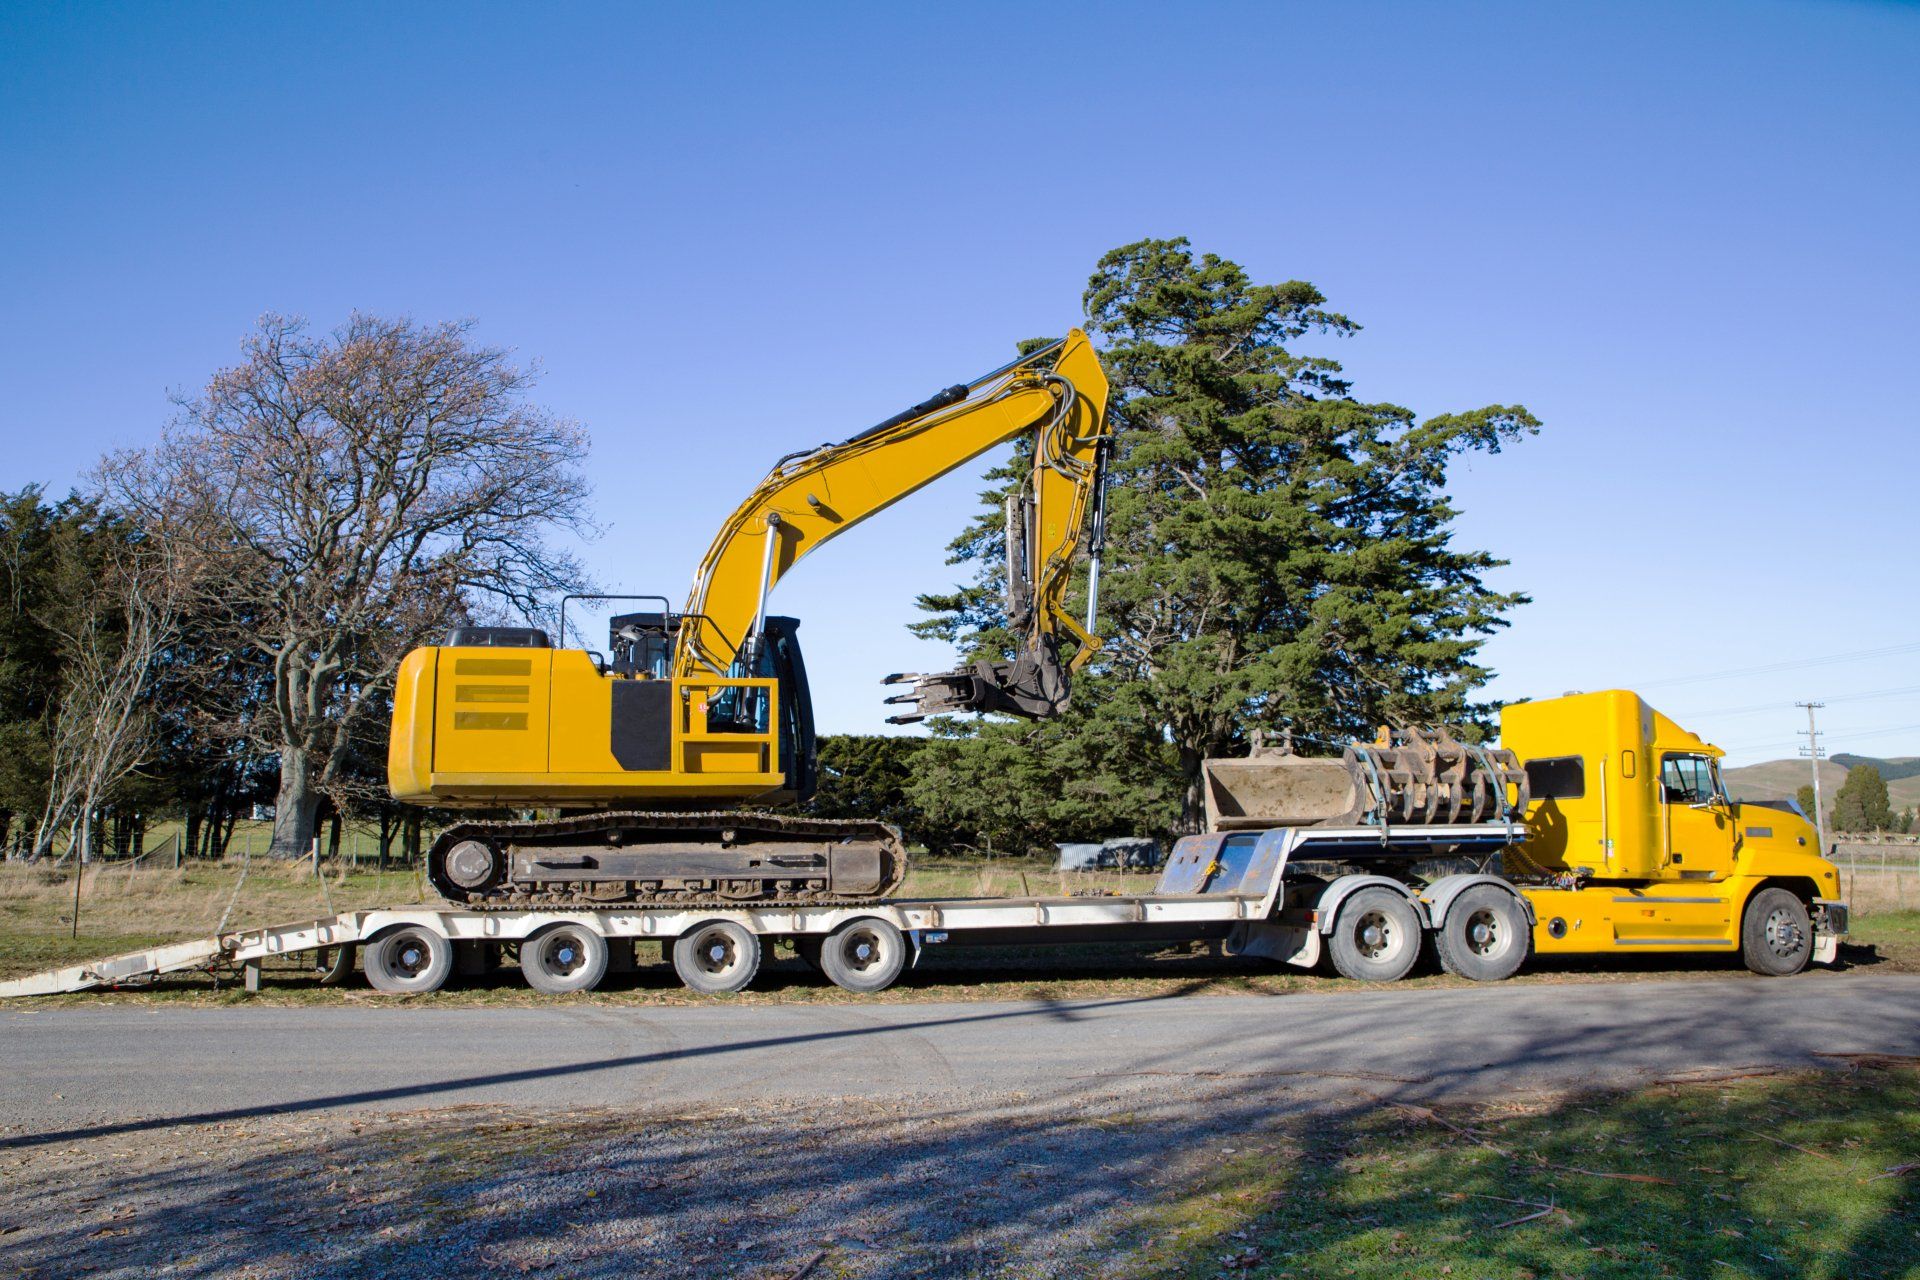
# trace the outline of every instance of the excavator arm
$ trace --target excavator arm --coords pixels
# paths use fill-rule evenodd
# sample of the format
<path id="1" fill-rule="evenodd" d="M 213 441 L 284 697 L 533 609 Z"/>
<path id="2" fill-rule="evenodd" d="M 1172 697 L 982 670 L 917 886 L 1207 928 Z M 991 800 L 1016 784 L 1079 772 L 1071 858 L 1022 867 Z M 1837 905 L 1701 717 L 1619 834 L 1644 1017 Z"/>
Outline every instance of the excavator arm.
<path id="1" fill-rule="evenodd" d="M 1065 611 L 1073 557 L 1091 520 L 1096 592 L 1105 464 L 1110 439 L 1106 424 L 1108 384 L 1087 336 L 1076 328 L 1065 338 L 965 384 L 957 384 L 839 444 L 828 445 L 783 457 L 722 526 L 699 568 L 680 622 L 673 662 L 676 677 L 752 673 L 767 638 L 767 600 L 776 583 L 814 548 L 1008 439 L 1033 433 L 1032 469 L 1008 504 L 1008 612 L 1021 645 L 1012 662 L 980 661 L 946 674 L 889 676 L 888 681 L 913 687 L 888 701 L 914 708 L 892 719 L 901 723 L 944 712 L 995 711 L 1034 717 L 1058 714 L 1069 702 L 1069 670 L 1085 663 L 1100 646 L 1092 631 L 1093 599 L 1084 626 Z M 1063 631 L 1079 643 L 1071 663 L 1062 665 L 1058 647 Z"/>

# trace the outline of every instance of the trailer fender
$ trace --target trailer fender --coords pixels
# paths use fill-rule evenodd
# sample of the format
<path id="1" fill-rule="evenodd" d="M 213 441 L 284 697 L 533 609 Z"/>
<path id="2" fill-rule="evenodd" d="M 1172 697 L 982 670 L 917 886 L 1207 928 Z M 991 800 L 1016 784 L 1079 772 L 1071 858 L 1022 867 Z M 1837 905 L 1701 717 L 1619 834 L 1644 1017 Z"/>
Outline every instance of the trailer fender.
<path id="1" fill-rule="evenodd" d="M 1437 928 L 1442 925 L 1453 902 L 1466 890 L 1481 885 L 1493 885 L 1511 893 L 1520 903 L 1530 928 L 1538 923 L 1532 904 L 1512 883 L 1498 876 L 1485 873 L 1459 873 L 1441 877 L 1426 887 L 1419 895 L 1431 928 Z"/>
<path id="2" fill-rule="evenodd" d="M 1405 897 L 1413 907 L 1423 926 L 1428 925 L 1427 910 L 1419 896 L 1404 883 L 1385 876 L 1366 874 L 1352 874 L 1339 877 L 1327 884 L 1313 905 L 1316 913 L 1316 928 L 1320 934 L 1330 934 L 1341 905 L 1345 899 L 1361 889 L 1376 886 L 1385 887 Z"/>

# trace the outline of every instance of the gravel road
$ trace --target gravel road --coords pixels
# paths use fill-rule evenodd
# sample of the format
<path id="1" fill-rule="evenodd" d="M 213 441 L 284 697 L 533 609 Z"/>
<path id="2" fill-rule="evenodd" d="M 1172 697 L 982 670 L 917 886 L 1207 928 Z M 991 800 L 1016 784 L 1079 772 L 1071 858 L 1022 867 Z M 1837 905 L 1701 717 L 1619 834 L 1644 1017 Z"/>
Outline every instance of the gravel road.
<path id="1" fill-rule="evenodd" d="M 1920 977 L 1816 973 L 1785 981 L 1720 980 L 1069 1003 L 774 1007 L 436 1009 L 429 1003 L 306 1008 L 22 1007 L 0 1014 L 1 1273 L 120 1276 L 481 1274 L 789 1276 L 814 1259 L 813 1276 L 1055 1276 L 1118 1270 L 1137 1236 L 1139 1208 L 1183 1185 L 1218 1151 L 1272 1150 L 1281 1159 L 1301 1118 L 1397 1102 L 1430 1104 L 1820 1064 L 1829 1053 L 1920 1054 Z"/>

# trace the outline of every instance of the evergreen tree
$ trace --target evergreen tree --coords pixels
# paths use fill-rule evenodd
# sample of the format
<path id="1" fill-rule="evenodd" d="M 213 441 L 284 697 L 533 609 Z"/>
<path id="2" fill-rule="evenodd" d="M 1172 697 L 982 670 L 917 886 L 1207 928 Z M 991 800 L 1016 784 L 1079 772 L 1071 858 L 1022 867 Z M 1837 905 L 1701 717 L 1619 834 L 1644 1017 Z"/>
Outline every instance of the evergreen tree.
<path id="1" fill-rule="evenodd" d="M 1889 831 L 1895 823 L 1885 782 L 1876 766 L 1862 764 L 1850 769 L 1836 797 L 1832 813 L 1833 826 L 1836 830 L 1855 832 Z"/>
<path id="2" fill-rule="evenodd" d="M 1816 807 L 1816 794 L 1812 784 L 1803 784 L 1797 790 L 1795 795 L 1796 801 L 1803 813 L 1811 819 L 1817 820 Z"/>
<path id="3" fill-rule="evenodd" d="M 1055 723 L 950 728 L 930 752 L 915 793 L 943 815 L 986 802 L 969 788 L 997 790 L 1002 810 L 1079 812 L 1084 825 L 1049 839 L 1167 821 L 1177 829 L 1195 829 L 1202 814 L 1201 761 L 1242 749 L 1247 729 L 1288 727 L 1307 742 L 1370 736 L 1377 725 L 1477 719 L 1488 712 L 1472 696 L 1491 674 L 1474 660 L 1481 643 L 1525 595 L 1492 591 L 1483 576 L 1503 561 L 1453 545 L 1447 469 L 1461 454 L 1492 452 L 1538 428 L 1527 409 L 1501 405 L 1421 419 L 1402 406 L 1356 400 L 1336 360 L 1296 349 L 1310 335 L 1343 336 L 1359 329 L 1308 283 L 1256 284 L 1237 263 L 1192 252 L 1185 240 L 1141 240 L 1102 257 L 1083 303 L 1113 386 L 1114 449 L 1099 630 L 1107 647 L 1075 684 L 1075 711 Z M 982 566 L 974 584 L 920 601 L 933 616 L 918 631 L 1003 657 L 1011 647 L 995 585 L 1004 551 L 1002 472 L 980 515 L 952 546 L 954 562 Z M 1005 784 L 1014 768 L 1043 775 L 1038 797 Z M 1014 824 L 1038 829 L 1052 820 L 1032 816 Z M 1076 785 L 1099 793 L 1068 802 Z"/>

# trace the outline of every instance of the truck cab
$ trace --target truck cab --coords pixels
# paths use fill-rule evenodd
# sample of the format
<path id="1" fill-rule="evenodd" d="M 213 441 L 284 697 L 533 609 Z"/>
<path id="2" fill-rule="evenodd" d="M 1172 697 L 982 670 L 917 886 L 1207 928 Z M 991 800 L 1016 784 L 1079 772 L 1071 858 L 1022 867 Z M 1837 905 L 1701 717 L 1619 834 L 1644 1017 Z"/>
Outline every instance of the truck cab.
<path id="1" fill-rule="evenodd" d="M 1811 930 L 1815 958 L 1830 960 L 1846 924 L 1836 868 L 1823 855 L 1814 826 L 1793 808 L 1733 801 L 1719 770 L 1724 752 L 1664 716 L 1631 691 L 1609 690 L 1507 706 L 1502 713 L 1501 741 L 1522 760 L 1528 783 L 1527 840 L 1508 853 L 1510 872 L 1549 883 L 1525 890 L 1538 918 L 1534 944 L 1540 952 L 1633 949 L 1739 951 L 1764 965 L 1768 949 L 1786 962 Z"/>

